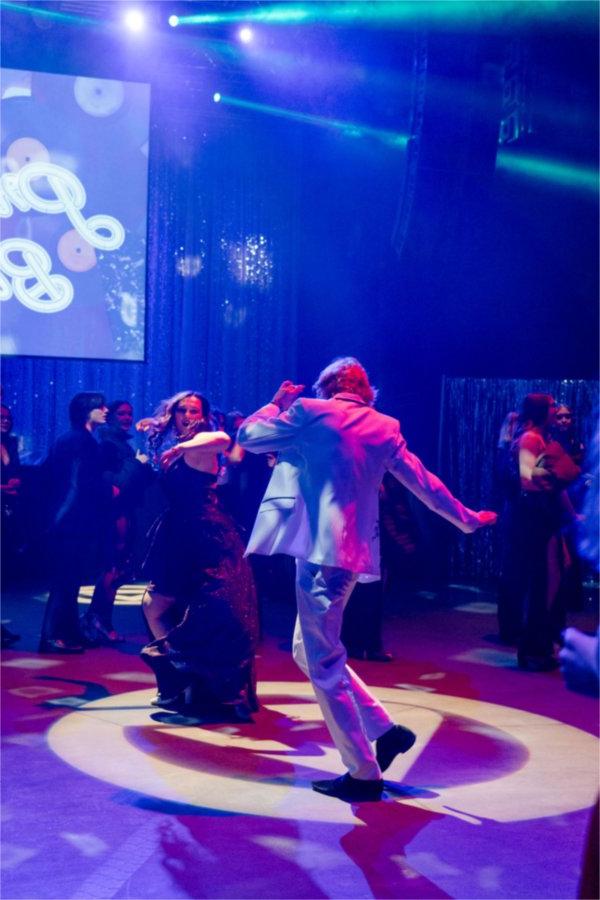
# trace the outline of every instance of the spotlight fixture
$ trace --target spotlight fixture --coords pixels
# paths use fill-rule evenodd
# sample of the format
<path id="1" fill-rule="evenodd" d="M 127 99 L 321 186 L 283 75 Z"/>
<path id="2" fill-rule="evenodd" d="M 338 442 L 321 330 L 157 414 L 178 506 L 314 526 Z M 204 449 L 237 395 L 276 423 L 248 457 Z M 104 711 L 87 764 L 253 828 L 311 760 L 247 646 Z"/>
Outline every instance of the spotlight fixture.
<path id="1" fill-rule="evenodd" d="M 172 27 L 177 27 L 179 24 L 179 17 L 176 15 L 170 15 L 168 19 L 168 24 Z"/>
<path id="2" fill-rule="evenodd" d="M 131 9 L 125 14 L 124 21 L 126 26 L 133 32 L 140 33 L 145 27 L 145 19 L 143 13 L 138 9 Z"/>
<path id="3" fill-rule="evenodd" d="M 215 92 L 213 95 L 213 100 L 215 103 L 219 103 L 221 101 L 222 97 L 222 96 L 219 92 Z"/>
<path id="4" fill-rule="evenodd" d="M 244 26 L 239 29 L 238 33 L 238 37 L 241 42 L 247 44 L 251 43 L 254 37 L 254 33 L 252 29 L 248 26 Z"/>

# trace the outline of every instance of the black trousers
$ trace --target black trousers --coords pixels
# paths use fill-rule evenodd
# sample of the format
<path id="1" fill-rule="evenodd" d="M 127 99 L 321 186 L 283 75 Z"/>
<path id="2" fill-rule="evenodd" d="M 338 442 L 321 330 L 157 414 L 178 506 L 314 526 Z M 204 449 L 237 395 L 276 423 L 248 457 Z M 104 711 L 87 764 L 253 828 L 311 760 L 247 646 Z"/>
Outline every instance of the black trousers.
<path id="1" fill-rule="evenodd" d="M 43 620 L 41 634 L 42 640 L 63 640 L 77 643 L 81 641 L 79 622 L 78 596 L 81 585 L 88 579 L 97 559 L 98 549 L 96 540 L 91 536 L 70 534 L 53 535 L 50 544 L 50 590 Z"/>

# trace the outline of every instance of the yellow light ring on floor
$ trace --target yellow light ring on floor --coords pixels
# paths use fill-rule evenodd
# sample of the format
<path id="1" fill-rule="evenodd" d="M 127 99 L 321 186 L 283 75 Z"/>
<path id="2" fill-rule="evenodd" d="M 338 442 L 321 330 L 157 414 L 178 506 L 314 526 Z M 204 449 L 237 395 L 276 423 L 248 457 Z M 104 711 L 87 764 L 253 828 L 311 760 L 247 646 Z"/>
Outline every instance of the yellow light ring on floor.
<path id="1" fill-rule="evenodd" d="M 159 711 L 149 706 L 153 690 L 139 690 L 94 701 L 57 721 L 48 732 L 49 747 L 67 763 L 95 778 L 163 800 L 229 812 L 271 817 L 356 823 L 351 807 L 310 791 L 310 778 L 342 772 L 339 756 L 331 746 L 320 745 L 315 756 L 315 744 L 308 739 L 306 755 L 278 740 L 280 732 L 266 739 L 252 735 L 258 725 L 196 726 L 156 722 L 149 717 Z M 385 778 L 400 783 L 435 736 L 441 723 L 448 717 L 468 719 L 489 737 L 516 742 L 525 749 L 523 765 L 506 773 L 485 778 L 486 759 L 481 760 L 482 779 L 476 782 L 424 790 L 422 797 L 394 797 L 388 801 L 406 804 L 434 813 L 452 815 L 477 825 L 479 818 L 507 822 L 563 815 L 592 805 L 597 788 L 598 741 L 592 735 L 564 723 L 522 710 L 472 699 L 389 688 L 374 688 L 374 693 L 384 702 L 395 720 L 414 729 L 419 738 L 410 753 L 396 759 Z M 290 729 L 301 732 L 322 719 L 308 682 L 269 682 L 258 685 L 262 706 L 271 713 L 289 718 Z M 227 770 L 227 752 L 250 752 L 248 771 L 234 771 L 230 774 L 202 771 L 203 746 L 205 754 L 222 747 L 222 767 Z M 193 767 L 161 756 L 151 738 L 158 736 L 185 742 L 188 757 L 191 741 L 198 745 Z M 270 760 L 293 767 L 285 776 L 269 770 Z"/>

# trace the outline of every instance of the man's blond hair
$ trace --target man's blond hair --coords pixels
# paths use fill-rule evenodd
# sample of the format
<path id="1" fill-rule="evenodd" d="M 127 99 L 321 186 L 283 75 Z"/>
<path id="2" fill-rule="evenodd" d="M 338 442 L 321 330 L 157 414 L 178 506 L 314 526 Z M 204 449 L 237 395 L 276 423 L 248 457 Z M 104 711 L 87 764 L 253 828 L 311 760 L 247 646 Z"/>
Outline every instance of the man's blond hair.
<path id="1" fill-rule="evenodd" d="M 335 360 L 322 370 L 313 386 L 316 396 L 321 399 L 328 399 L 336 394 L 345 392 L 359 395 L 368 405 L 373 405 L 377 395 L 377 391 L 371 385 L 366 371 L 359 361 L 353 357 L 342 357 Z"/>

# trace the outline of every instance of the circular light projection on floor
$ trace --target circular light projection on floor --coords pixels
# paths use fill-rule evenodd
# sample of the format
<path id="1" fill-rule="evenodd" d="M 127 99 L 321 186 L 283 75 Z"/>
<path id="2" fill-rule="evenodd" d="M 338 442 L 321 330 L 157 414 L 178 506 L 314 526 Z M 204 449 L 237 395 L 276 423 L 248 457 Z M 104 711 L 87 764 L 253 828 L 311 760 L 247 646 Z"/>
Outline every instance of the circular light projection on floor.
<path id="1" fill-rule="evenodd" d="M 341 764 L 337 752 L 329 746 L 319 710 L 308 683 L 270 682 L 258 686 L 262 706 L 253 723 L 240 725 L 202 724 L 148 706 L 154 691 L 140 690 L 94 701 L 54 723 L 47 736 L 50 747 L 61 759 L 90 776 L 164 801 L 231 813 L 345 823 L 356 821 L 351 806 L 312 792 L 309 780 L 340 774 Z M 561 815 L 590 806 L 595 800 L 598 742 L 592 735 L 541 715 L 471 699 L 390 688 L 374 688 L 395 720 L 413 729 L 419 738 L 410 752 L 396 760 L 385 776 L 391 787 L 386 792 L 387 802 L 406 804 L 433 813 L 451 815 L 478 826 L 481 819 L 508 822 Z M 459 722 L 464 747 L 471 747 L 466 760 L 450 724 Z"/>

